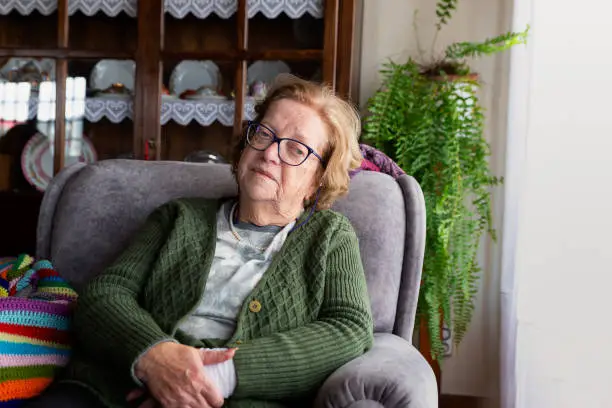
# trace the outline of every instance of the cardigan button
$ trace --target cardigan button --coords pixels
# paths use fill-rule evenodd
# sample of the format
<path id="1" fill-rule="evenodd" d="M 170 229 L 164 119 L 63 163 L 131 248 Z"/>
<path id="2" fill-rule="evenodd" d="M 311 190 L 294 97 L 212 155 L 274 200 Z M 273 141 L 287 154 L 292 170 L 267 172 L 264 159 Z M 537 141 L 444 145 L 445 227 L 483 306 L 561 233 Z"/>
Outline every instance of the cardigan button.
<path id="1" fill-rule="evenodd" d="M 249 310 L 254 313 L 256 313 L 260 312 L 262 307 L 260 302 L 257 300 L 252 300 L 249 304 Z"/>

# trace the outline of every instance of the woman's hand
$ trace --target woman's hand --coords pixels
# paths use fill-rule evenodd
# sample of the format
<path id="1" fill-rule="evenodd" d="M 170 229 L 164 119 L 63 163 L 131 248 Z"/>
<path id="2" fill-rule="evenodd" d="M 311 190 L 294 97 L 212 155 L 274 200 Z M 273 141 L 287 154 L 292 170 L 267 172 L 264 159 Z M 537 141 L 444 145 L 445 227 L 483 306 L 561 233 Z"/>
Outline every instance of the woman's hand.
<path id="1" fill-rule="evenodd" d="M 184 407 L 189 408 L 220 408 L 225 401 L 214 384 L 206 375 L 202 365 L 218 364 L 234 357 L 235 349 L 212 351 L 204 353 L 195 348 L 171 342 L 164 342 L 153 347 L 144 355 L 140 359 L 135 368 L 136 376 L 143 380 L 146 384 L 150 394 L 164 408 Z"/>

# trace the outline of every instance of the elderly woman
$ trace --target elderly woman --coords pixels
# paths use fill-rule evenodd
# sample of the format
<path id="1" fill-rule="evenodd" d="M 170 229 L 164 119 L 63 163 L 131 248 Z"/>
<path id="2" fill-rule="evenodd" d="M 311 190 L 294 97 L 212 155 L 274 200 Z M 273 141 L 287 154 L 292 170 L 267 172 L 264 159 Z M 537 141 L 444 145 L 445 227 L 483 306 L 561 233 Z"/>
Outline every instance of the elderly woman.
<path id="1" fill-rule="evenodd" d="M 75 317 L 76 355 L 62 381 L 32 406 L 57 406 L 71 394 L 70 406 L 160 406 L 168 408 L 299 406 L 310 404 L 323 381 L 339 367 L 364 353 L 372 344 L 373 325 L 357 237 L 348 219 L 328 207 L 348 190 L 349 170 L 359 165 L 361 158 L 358 147 L 359 119 L 354 109 L 327 88 L 292 77 L 283 77 L 257 109 L 257 119 L 247 125 L 232 164 L 240 192 L 237 198 L 223 201 L 181 199 L 167 203 L 154 212 L 134 240 L 107 271 L 92 281 L 81 296 Z"/>

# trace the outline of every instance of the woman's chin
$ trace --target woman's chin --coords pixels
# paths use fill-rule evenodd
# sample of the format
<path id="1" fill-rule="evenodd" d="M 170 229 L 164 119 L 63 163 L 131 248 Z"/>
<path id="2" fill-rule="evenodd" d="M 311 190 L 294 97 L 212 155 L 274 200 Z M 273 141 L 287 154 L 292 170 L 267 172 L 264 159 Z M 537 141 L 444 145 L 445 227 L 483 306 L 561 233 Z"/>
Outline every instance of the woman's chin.
<path id="1" fill-rule="evenodd" d="M 267 201 L 272 200 L 276 197 L 275 190 L 269 186 L 260 185 L 259 183 L 255 183 L 250 185 L 245 188 L 240 189 L 245 192 L 248 199 L 255 201 Z"/>

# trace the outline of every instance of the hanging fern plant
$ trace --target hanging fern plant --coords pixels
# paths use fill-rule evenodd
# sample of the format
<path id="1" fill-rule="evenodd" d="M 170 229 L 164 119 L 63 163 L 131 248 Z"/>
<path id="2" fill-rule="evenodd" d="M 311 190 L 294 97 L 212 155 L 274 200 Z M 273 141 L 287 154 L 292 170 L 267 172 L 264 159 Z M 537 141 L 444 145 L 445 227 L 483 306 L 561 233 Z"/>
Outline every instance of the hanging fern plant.
<path id="1" fill-rule="evenodd" d="M 384 85 L 369 101 L 370 116 L 365 121 L 364 140 L 390 156 L 409 174 L 416 178 L 424 191 L 427 215 L 426 244 L 422 283 L 418 305 L 418 317 L 427 321 L 433 359 L 440 360 L 444 352 L 440 330 L 442 321 L 450 327 L 456 344 L 460 342 L 466 332 L 474 310 L 474 300 L 477 293 L 480 270 L 477 260 L 477 251 L 483 231 L 496 239 L 491 220 L 491 188 L 502 181 L 491 174 L 488 162 L 490 148 L 484 137 L 484 113 L 477 96 L 478 78 L 470 70 L 465 58 L 495 54 L 526 41 L 528 29 L 520 33 L 508 33 L 479 43 L 463 42 L 453 44 L 448 47 L 443 58 L 425 63 L 410 59 L 405 63 L 387 62 L 381 71 Z M 450 21 L 458 0 L 439 0 L 436 5 L 437 32 Z"/>

